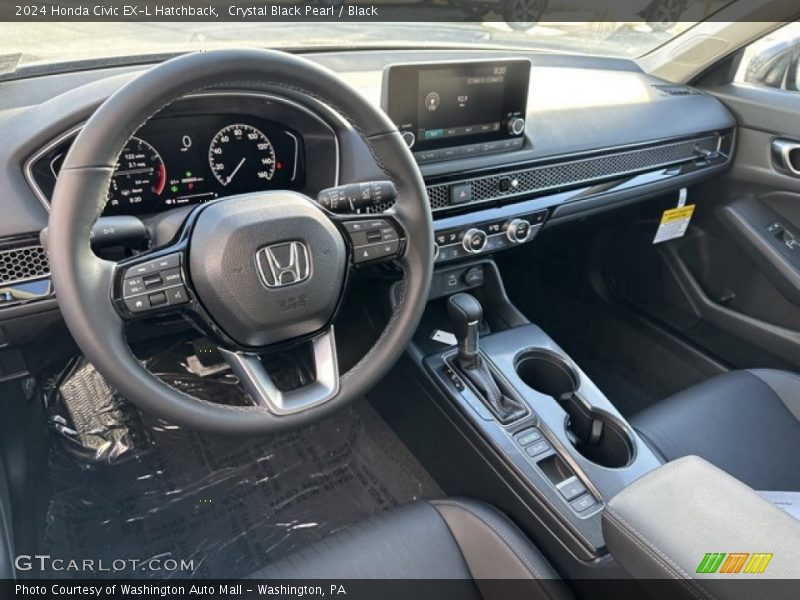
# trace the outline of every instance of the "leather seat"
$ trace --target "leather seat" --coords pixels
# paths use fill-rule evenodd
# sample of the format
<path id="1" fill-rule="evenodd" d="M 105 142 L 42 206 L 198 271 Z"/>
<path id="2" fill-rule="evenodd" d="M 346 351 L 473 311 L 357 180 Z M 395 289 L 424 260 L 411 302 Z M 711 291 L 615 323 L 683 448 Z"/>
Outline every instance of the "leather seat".
<path id="1" fill-rule="evenodd" d="M 467 499 L 443 499 L 432 501 L 421 501 L 401 506 L 352 525 L 253 573 L 250 577 L 261 579 L 321 579 L 334 580 L 357 579 L 421 579 L 464 580 L 469 585 L 457 587 L 459 598 L 486 598 L 500 588 L 482 585 L 481 580 L 525 580 L 524 597 L 554 600 L 571 597 L 566 587 L 546 560 L 523 533 L 498 511 L 487 505 Z M 443 590 L 434 588 L 438 598 Z"/>
<path id="2" fill-rule="evenodd" d="M 800 376 L 784 371 L 758 369 L 746 371 L 737 371 L 718 376 L 677 394 L 642 412 L 630 420 L 648 445 L 666 461 L 689 455 L 697 455 L 714 464 L 756 490 L 800 491 Z"/>

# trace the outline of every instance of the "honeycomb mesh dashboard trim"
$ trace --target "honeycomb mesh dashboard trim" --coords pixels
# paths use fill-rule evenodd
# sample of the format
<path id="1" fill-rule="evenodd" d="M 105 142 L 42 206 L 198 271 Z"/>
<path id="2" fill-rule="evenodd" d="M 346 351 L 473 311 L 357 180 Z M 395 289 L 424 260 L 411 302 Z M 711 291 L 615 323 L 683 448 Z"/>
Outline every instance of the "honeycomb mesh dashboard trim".
<path id="1" fill-rule="evenodd" d="M 34 243 L 30 241 L 0 245 L 0 285 L 5 285 L 21 283 L 49 276 L 50 272 L 49 262 L 45 249 L 40 245 Z"/>
<path id="2" fill-rule="evenodd" d="M 472 182 L 472 203 L 544 191 L 627 175 L 651 169 L 687 162 L 697 158 L 704 152 L 716 152 L 719 148 L 722 136 L 715 134 L 698 138 L 615 152 L 593 157 L 510 171 L 467 180 Z M 427 187 L 432 210 L 439 210 L 449 206 L 449 189 L 453 182 Z M 499 181 L 508 178 L 518 180 L 517 188 L 501 191 L 499 187 Z"/>
<path id="3" fill-rule="evenodd" d="M 716 133 L 690 139 L 653 144 L 643 147 L 611 151 L 603 154 L 524 168 L 511 169 L 491 175 L 460 179 L 426 187 L 432 211 L 438 211 L 450 207 L 450 187 L 457 183 L 468 182 L 472 183 L 472 198 L 470 202 L 457 205 L 462 207 L 481 202 L 507 199 L 561 188 L 565 188 L 633 174 L 653 169 L 689 162 L 707 153 L 719 152 L 723 138 L 722 134 Z M 499 186 L 501 179 L 517 179 L 518 184 L 515 188 L 502 191 Z M 389 204 L 374 207 L 371 212 L 379 212 L 389 208 Z"/>

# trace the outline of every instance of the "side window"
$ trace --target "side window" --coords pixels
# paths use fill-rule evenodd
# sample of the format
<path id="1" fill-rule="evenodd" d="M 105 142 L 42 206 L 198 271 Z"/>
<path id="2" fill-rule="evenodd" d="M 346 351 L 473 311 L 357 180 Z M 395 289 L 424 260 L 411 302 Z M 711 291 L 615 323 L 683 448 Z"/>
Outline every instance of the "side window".
<path id="1" fill-rule="evenodd" d="M 753 85 L 775 88 L 797 93 L 800 92 L 800 22 L 794 22 L 782 27 L 747 47 L 736 77 L 736 81 Z"/>

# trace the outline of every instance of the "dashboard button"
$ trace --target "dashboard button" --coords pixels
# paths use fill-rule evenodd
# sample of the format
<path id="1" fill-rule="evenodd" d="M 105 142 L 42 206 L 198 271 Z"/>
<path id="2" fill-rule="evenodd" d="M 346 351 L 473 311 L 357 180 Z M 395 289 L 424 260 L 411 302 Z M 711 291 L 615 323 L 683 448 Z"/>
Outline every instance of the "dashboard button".
<path id="1" fill-rule="evenodd" d="M 595 498 L 588 494 L 583 495 L 570 503 L 573 509 L 578 513 L 583 512 L 596 505 Z"/>
<path id="2" fill-rule="evenodd" d="M 525 123 L 524 119 L 518 117 L 510 120 L 508 126 L 509 133 L 513 135 L 519 135 L 523 133 L 525 129 Z"/>
<path id="3" fill-rule="evenodd" d="M 452 147 L 450 148 L 446 148 L 441 151 L 441 158 L 445 160 L 458 158 L 461 154 L 460 147 Z"/>
<path id="4" fill-rule="evenodd" d="M 522 243 L 528 240 L 531 230 L 531 223 L 524 219 L 513 219 L 506 225 L 506 236 L 509 241 L 513 243 Z"/>
<path id="5" fill-rule="evenodd" d="M 542 437 L 541 433 L 535 428 L 530 428 L 516 434 L 515 438 L 518 444 L 522 446 L 526 446 L 532 443 L 541 439 Z"/>
<path id="6" fill-rule="evenodd" d="M 530 457 L 537 456 L 551 449 L 546 440 L 542 439 L 525 446 L 525 451 Z"/>
<path id="7" fill-rule="evenodd" d="M 488 241 L 488 237 L 484 231 L 476 228 L 472 228 L 465 233 L 462 239 L 462 247 L 469 253 L 474 254 L 479 253 L 484 250 Z"/>
<path id="8" fill-rule="evenodd" d="M 484 281 L 484 274 L 482 266 L 475 266 L 470 268 L 464 273 L 463 278 L 464 283 L 469 286 L 475 286 L 482 285 Z"/>
<path id="9" fill-rule="evenodd" d="M 450 203 L 454 205 L 470 202 L 472 199 L 472 183 L 465 183 L 452 185 L 450 189 Z"/>
<path id="10" fill-rule="evenodd" d="M 571 501 L 587 492 L 583 483 L 575 477 L 573 479 L 558 486 L 558 489 L 561 494 L 567 501 Z"/>

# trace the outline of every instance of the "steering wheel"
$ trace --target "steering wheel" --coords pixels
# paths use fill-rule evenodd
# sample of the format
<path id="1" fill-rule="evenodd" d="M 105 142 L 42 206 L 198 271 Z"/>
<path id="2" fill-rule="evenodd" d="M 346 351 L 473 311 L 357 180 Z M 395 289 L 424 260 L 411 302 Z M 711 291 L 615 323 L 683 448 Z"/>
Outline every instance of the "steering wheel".
<path id="1" fill-rule="evenodd" d="M 52 199 L 48 244 L 52 278 L 64 320 L 82 352 L 114 388 L 143 410 L 180 426 L 213 432 L 252 435 L 298 427 L 325 416 L 366 392 L 391 368 L 404 351 L 422 317 L 433 269 L 432 220 L 425 187 L 415 161 L 390 119 L 331 72 L 304 59 L 272 50 L 223 50 L 181 56 L 158 65 L 122 87 L 97 109 L 75 140 L 65 158 Z M 116 263 L 98 258 L 90 247 L 90 229 L 103 211 L 115 164 L 127 141 L 146 121 L 170 103 L 189 94 L 220 85 L 244 87 L 259 86 L 321 101 L 344 118 L 363 140 L 377 164 L 397 190 L 396 205 L 378 215 L 335 215 L 302 194 L 285 190 L 229 196 L 194 208 L 171 243 Z M 150 303 L 149 296 L 129 298 L 127 292 L 156 275 L 167 285 L 160 311 L 184 314 L 216 344 L 254 402 L 251 406 L 230 406 L 205 401 L 173 388 L 150 373 L 133 354 L 125 340 L 125 324 L 152 313 L 138 312 L 137 299 Z M 402 292 L 387 325 L 371 349 L 347 373 L 339 374 L 333 324 L 347 287 L 359 230 L 381 227 L 396 242 L 393 259 L 403 270 Z M 312 344 L 316 376 L 313 382 L 299 389 L 283 391 L 276 386 L 258 356 L 265 351 L 303 342 Z"/>

